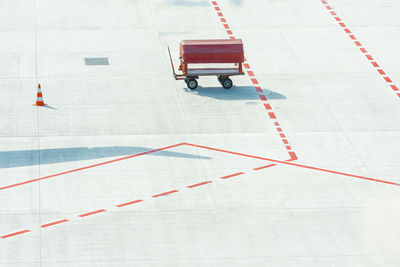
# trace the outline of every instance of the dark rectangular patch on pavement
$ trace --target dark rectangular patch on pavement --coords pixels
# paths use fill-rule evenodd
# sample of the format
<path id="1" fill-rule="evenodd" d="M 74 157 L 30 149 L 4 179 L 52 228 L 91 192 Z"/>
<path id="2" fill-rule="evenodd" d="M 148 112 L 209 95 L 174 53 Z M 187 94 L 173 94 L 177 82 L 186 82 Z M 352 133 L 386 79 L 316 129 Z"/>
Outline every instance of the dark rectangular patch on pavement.
<path id="1" fill-rule="evenodd" d="M 85 58 L 85 65 L 109 65 L 109 61 L 108 58 L 104 57 L 106 58 Z"/>

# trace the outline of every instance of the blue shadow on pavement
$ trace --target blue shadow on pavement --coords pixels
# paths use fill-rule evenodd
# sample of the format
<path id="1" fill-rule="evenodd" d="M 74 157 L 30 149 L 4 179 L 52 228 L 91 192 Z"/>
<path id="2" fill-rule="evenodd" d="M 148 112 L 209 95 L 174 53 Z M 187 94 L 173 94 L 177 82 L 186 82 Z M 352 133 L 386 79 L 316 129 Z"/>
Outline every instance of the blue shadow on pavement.
<path id="1" fill-rule="evenodd" d="M 124 156 L 136 154 L 152 150 L 151 148 L 128 146 L 112 146 L 110 147 L 98 147 L 90 148 L 86 147 L 66 148 L 35 150 L 7 151 L 0 151 L 0 168 L 7 168 L 39 165 L 39 160 L 41 165 L 47 164 L 78 161 L 120 156 Z M 212 158 L 192 154 L 182 153 L 164 150 L 147 154 L 145 155 L 183 158 L 204 159 L 210 159 Z"/>

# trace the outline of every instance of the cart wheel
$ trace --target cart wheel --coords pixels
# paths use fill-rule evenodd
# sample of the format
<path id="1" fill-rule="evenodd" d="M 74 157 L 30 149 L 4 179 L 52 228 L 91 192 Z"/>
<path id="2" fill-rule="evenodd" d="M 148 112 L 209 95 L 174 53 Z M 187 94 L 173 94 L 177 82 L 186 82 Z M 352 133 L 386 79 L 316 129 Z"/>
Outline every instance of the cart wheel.
<path id="1" fill-rule="evenodd" d="M 195 80 L 197 79 L 192 79 L 194 78 L 190 79 L 187 81 L 187 85 L 189 89 L 193 90 L 197 88 L 198 84 L 199 83 Z"/>
<path id="2" fill-rule="evenodd" d="M 184 80 L 186 84 L 188 83 L 189 79 L 186 79 Z"/>
<path id="3" fill-rule="evenodd" d="M 223 88 L 228 89 L 230 89 L 233 85 L 233 83 L 231 79 L 229 78 L 225 78 L 227 79 L 224 79 L 221 83 L 223 87 Z"/>
<path id="4" fill-rule="evenodd" d="M 222 76 L 218 76 L 218 81 L 222 84 L 223 77 Z"/>

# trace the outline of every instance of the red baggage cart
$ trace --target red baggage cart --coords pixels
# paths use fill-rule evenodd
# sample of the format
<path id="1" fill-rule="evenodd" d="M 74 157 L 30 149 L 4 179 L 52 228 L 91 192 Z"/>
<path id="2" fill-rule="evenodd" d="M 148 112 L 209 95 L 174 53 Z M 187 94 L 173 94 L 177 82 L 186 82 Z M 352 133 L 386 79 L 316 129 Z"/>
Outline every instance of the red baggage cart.
<path id="1" fill-rule="evenodd" d="M 225 89 L 228 89 L 232 87 L 233 83 L 229 76 L 244 75 L 242 68 L 242 64 L 244 61 L 244 53 L 242 39 L 222 39 L 220 40 L 184 40 L 180 42 L 180 64 L 179 69 L 183 74 L 176 74 L 172 60 L 170 50 L 169 53 L 171 64 L 173 71 L 173 75 L 176 80 L 185 80 L 186 83 L 189 89 L 196 89 L 198 85 L 197 79 L 201 76 L 217 76 L 218 80 Z M 214 64 L 224 64 L 223 67 L 208 67 L 199 68 L 199 64 Z M 196 64 L 198 65 L 193 68 L 191 66 Z M 230 64 L 231 66 L 227 67 L 225 66 Z"/>

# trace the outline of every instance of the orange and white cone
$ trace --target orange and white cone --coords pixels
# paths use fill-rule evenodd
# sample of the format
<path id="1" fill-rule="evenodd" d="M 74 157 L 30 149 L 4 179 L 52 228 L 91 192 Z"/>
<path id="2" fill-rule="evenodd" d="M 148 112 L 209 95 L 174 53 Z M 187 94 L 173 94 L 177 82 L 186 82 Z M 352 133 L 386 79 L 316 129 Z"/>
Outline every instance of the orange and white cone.
<path id="1" fill-rule="evenodd" d="M 42 85 L 38 84 L 38 88 L 37 97 L 36 104 L 33 105 L 38 106 L 46 106 L 46 104 L 44 102 L 42 93 L 41 86 Z"/>

